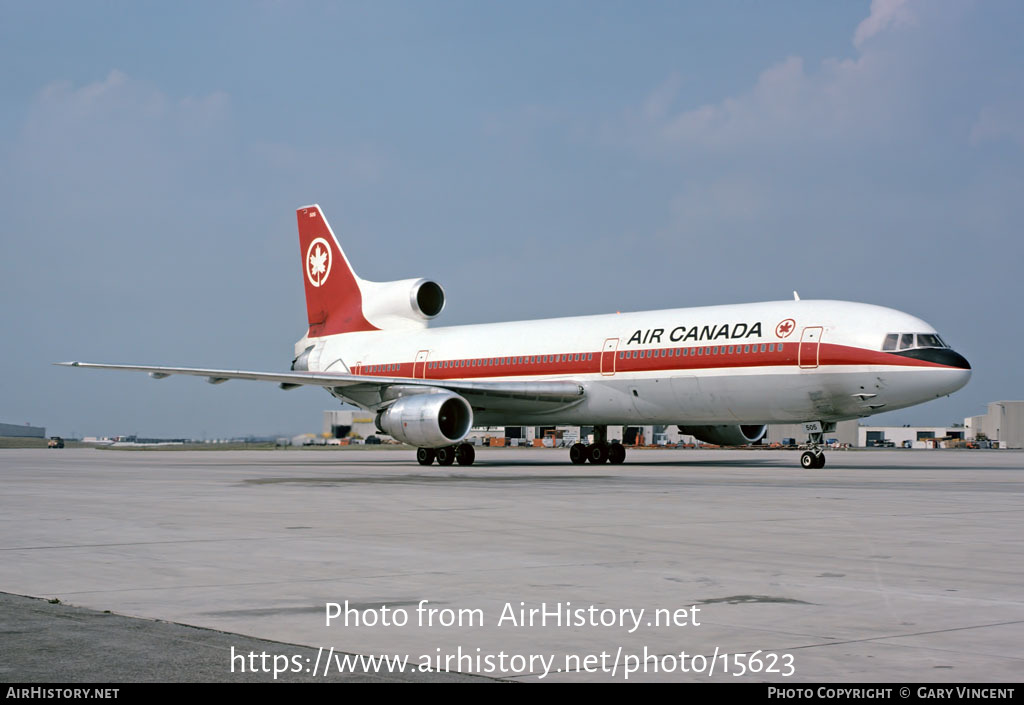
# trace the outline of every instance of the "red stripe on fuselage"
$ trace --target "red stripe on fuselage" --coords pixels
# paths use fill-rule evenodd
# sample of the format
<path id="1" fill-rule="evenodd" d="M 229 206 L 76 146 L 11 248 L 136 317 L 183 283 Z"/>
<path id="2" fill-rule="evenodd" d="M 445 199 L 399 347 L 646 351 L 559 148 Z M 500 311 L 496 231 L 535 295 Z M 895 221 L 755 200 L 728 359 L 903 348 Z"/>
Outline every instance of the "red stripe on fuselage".
<path id="1" fill-rule="evenodd" d="M 742 352 L 744 345 L 733 346 L 733 353 L 728 352 L 729 346 L 699 346 L 687 348 L 652 348 L 615 352 L 615 373 L 652 372 L 693 372 L 712 369 L 771 367 L 797 367 L 800 342 L 774 343 L 779 350 L 760 352 L 760 346 L 769 344 L 748 344 L 748 348 L 758 351 Z M 478 379 L 552 375 L 601 374 L 601 351 L 590 351 L 582 353 L 443 359 L 417 363 L 417 373 L 422 367 L 424 379 Z M 890 353 L 822 342 L 818 351 L 817 368 L 840 366 L 872 366 L 877 365 L 955 369 L 949 366 Z M 352 369 L 353 374 L 386 377 L 412 377 L 413 361 L 358 365 Z M 606 362 L 605 372 L 611 371 Z"/>

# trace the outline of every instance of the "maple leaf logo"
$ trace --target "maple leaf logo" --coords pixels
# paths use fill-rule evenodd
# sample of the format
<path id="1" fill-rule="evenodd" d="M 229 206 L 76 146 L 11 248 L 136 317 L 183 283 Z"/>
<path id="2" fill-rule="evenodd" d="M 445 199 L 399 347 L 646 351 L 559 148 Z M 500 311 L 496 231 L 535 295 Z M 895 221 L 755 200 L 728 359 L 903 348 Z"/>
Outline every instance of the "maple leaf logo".
<path id="1" fill-rule="evenodd" d="M 785 338 L 792 332 L 795 327 L 795 321 L 792 319 L 786 319 L 778 324 L 776 328 L 776 335 L 781 338 Z"/>
<path id="2" fill-rule="evenodd" d="M 311 284 L 316 287 L 321 286 L 326 280 L 330 271 L 330 252 L 322 238 L 317 238 L 310 246 L 307 252 L 307 276 Z"/>
<path id="3" fill-rule="evenodd" d="M 326 251 L 318 247 L 314 254 L 310 255 L 310 268 L 312 273 L 316 276 L 321 275 L 326 269 Z"/>

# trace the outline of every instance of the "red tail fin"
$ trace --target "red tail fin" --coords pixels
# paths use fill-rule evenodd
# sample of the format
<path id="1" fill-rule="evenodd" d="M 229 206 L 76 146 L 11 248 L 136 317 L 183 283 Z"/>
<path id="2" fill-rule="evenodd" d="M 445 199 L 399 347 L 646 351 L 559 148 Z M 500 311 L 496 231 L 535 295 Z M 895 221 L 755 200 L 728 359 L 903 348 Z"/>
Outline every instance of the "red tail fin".
<path id="1" fill-rule="evenodd" d="M 362 295 L 359 278 L 355 275 L 318 204 L 297 209 L 297 216 L 309 328 L 308 337 L 316 337 L 349 332 L 378 330 L 364 318 L 362 306 Z"/>

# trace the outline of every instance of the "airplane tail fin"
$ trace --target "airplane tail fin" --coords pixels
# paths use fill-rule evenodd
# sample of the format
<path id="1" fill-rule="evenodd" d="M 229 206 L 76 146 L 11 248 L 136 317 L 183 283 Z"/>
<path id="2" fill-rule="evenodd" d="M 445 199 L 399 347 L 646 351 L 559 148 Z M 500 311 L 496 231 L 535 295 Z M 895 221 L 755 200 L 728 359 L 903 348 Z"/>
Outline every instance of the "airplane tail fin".
<path id="1" fill-rule="evenodd" d="M 341 333 L 379 330 L 364 317 L 362 282 L 355 274 L 318 205 L 311 205 L 297 209 L 297 218 L 309 328 L 308 337 L 318 337 Z"/>

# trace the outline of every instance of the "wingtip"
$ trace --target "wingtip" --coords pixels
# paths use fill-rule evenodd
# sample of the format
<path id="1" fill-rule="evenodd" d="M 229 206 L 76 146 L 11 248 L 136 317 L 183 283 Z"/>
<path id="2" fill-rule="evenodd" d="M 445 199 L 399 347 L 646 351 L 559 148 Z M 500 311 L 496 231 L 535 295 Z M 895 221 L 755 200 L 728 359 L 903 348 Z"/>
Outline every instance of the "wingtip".
<path id="1" fill-rule="evenodd" d="M 79 366 L 80 363 L 77 361 L 68 361 L 64 362 L 60 362 L 52 363 L 53 365 L 62 366 Z"/>

